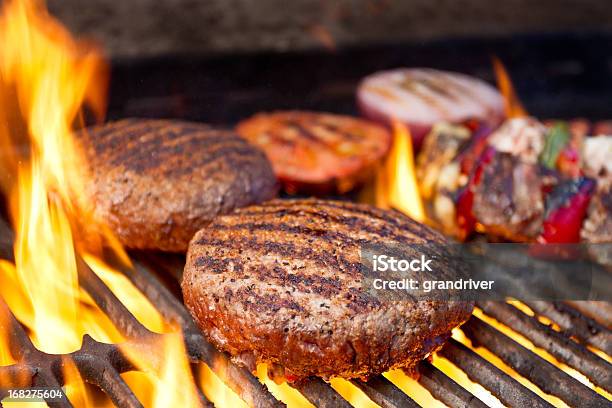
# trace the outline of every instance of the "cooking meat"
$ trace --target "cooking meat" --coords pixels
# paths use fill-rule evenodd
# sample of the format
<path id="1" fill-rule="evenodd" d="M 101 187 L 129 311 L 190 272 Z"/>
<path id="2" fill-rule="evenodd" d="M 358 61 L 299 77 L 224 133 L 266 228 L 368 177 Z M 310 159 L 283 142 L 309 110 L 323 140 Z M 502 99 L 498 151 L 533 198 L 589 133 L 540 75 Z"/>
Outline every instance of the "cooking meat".
<path id="1" fill-rule="evenodd" d="M 546 127 L 534 118 L 526 117 L 515 118 L 505 121 L 489 138 L 489 144 L 494 147 L 497 151 L 502 152 L 509 153 L 527 163 L 537 163 L 538 159 L 544 148 L 547 131 Z"/>
<path id="2" fill-rule="evenodd" d="M 272 198 L 276 191 L 276 181 L 271 167 L 264 154 L 231 131 L 215 129 L 206 125 L 170 120 L 127 119 L 91 128 L 81 135 L 91 167 L 91 181 L 88 187 L 94 206 L 95 215 L 112 229 L 124 245 L 133 248 L 185 252 L 192 235 L 216 216 L 237 208 Z"/>
<path id="3" fill-rule="evenodd" d="M 275 200 L 259 205 L 247 207 L 217 218 L 206 228 L 198 232 L 190 244 L 182 284 L 185 303 L 202 330 L 213 344 L 232 355 L 235 360 L 254 370 L 256 362 L 265 362 L 282 371 L 287 379 L 299 379 L 309 376 L 363 378 L 394 368 L 413 368 L 415 364 L 440 346 L 451 330 L 469 317 L 473 304 L 455 300 L 395 301 L 377 296 L 362 286 L 364 277 L 360 264 L 360 248 L 364 243 L 411 244 L 444 242 L 443 236 L 397 212 L 380 210 L 363 204 L 308 199 L 304 200 Z M 435 273 L 456 276 L 457 263 L 449 260 L 440 266 Z"/>
<path id="4" fill-rule="evenodd" d="M 475 230 L 493 237 L 516 241 L 536 241 L 544 243 L 573 243 L 586 239 L 595 241 L 597 234 L 593 235 L 594 221 L 590 222 L 590 228 L 583 228 L 584 219 L 603 220 L 601 205 L 589 205 L 595 191 L 600 192 L 612 183 L 612 169 L 609 158 L 612 154 L 612 136 L 603 135 L 594 137 L 584 135 L 585 127 L 591 127 L 586 121 L 578 119 L 569 122 L 549 121 L 547 126 L 530 117 L 508 119 L 494 132 L 487 126 L 477 127 L 469 137 L 469 143 L 462 142 L 459 148 L 448 143 L 449 131 L 445 139 L 435 128 L 428 134 L 417 162 L 417 175 L 429 215 L 437 227 L 463 241 Z"/>
<path id="5" fill-rule="evenodd" d="M 587 219 L 585 220 L 581 234 L 583 240 L 594 243 L 612 243 L 612 186 L 608 185 L 599 188 L 591 200 L 588 211 Z"/>
<path id="6" fill-rule="evenodd" d="M 397 119 L 409 126 L 416 145 L 420 146 L 422 140 L 434 124 L 444 122 L 459 124 L 468 120 L 473 120 L 494 125 L 498 124 L 504 116 L 503 99 L 497 90 L 482 80 L 458 73 L 428 69 L 417 68 L 413 69 L 398 69 L 374 73 L 363 80 L 358 88 L 357 97 L 358 104 L 365 117 L 388 124 Z"/>
<path id="7" fill-rule="evenodd" d="M 542 178 L 537 165 L 524 162 L 515 156 L 505 153 L 496 153 L 489 164 L 484 166 L 480 182 L 476 184 L 473 190 L 474 198 L 472 211 L 479 223 L 485 227 L 487 233 L 516 241 L 529 241 L 534 239 L 540 231 L 542 224 L 544 212 L 544 203 L 542 191 Z"/>
<path id="8" fill-rule="evenodd" d="M 385 128 L 360 119 L 345 116 L 321 113 L 296 111 L 261 113 L 240 123 L 236 128 L 239 134 L 264 150 L 272 163 L 275 172 L 288 193 L 315 193 L 346 192 L 372 175 L 375 164 L 387 153 L 391 142 L 390 134 Z"/>
<path id="9" fill-rule="evenodd" d="M 610 245 L 612 245 L 612 185 L 608 184 L 600 186 L 590 202 L 586 218 L 583 224 L 580 234 L 583 241 L 595 244 L 588 247 L 589 252 L 592 258 L 597 262 L 612 268 L 612 251 L 610 251 Z M 599 244 L 608 244 L 606 245 L 597 245 Z"/>

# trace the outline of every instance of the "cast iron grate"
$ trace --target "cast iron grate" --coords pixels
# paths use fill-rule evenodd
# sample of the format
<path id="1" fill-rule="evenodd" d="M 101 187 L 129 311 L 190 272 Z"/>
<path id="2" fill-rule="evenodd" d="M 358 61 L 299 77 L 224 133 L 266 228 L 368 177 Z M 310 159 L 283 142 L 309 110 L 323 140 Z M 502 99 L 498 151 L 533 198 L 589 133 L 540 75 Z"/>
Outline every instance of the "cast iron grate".
<path id="1" fill-rule="evenodd" d="M 81 349 L 66 356 L 45 354 L 36 349 L 5 303 L 0 300 L 0 329 L 10 334 L 11 351 L 19 362 L 10 366 L 0 367 L 0 388 L 21 387 L 57 387 L 62 385 L 62 367 L 68 359 L 73 362 L 86 382 L 100 388 L 119 407 L 135 408 L 143 406 L 121 377 L 121 373 L 136 369 L 122 353 L 118 345 L 100 343 L 88 336 L 84 337 Z M 153 304 L 167 321 L 180 326 L 191 362 L 204 362 L 251 407 L 283 406 L 251 372 L 232 363 L 226 354 L 219 352 L 205 340 L 179 299 L 159 278 L 180 277 L 181 263 L 158 254 L 136 253 L 133 257 L 133 267 L 129 268 L 118 262 L 113 262 Z M 611 365 L 584 345 L 594 345 L 607 352 L 612 336 L 608 329 L 564 303 L 539 302 L 533 306 L 535 311 L 557 322 L 563 331 L 558 332 L 509 304 L 497 302 L 485 302 L 477 304 L 483 312 L 518 332 L 565 364 L 583 373 L 596 385 L 608 391 L 612 390 Z M 483 346 L 546 393 L 556 396 L 571 406 L 609 407 L 610 401 L 483 321 L 473 315 L 461 329 L 473 344 Z M 550 404 L 463 344 L 453 339 L 438 353 L 461 369 L 471 380 L 480 384 L 509 407 L 544 407 Z M 100 279 L 83 261 L 78 261 L 80 284 L 108 316 L 131 346 L 147 353 L 151 359 L 162 359 L 159 338 L 169 335 L 150 332 L 133 316 Z M 430 363 L 425 361 L 419 367 L 419 382 L 437 399 L 450 407 L 486 407 L 483 403 Z M 419 407 L 417 403 L 382 375 L 366 381 L 353 381 L 371 400 L 383 407 Z M 319 379 L 313 379 L 294 386 L 317 407 L 350 407 L 349 403 L 325 382 Z M 48 401 L 51 407 L 71 407 L 70 401 Z M 200 406 L 213 406 L 200 391 Z M 11 247 L 0 248 L 0 256 L 10 256 Z M 6 238 L 11 233 L 0 224 L 0 233 Z M 579 338 L 581 343 L 574 341 L 570 337 Z"/>

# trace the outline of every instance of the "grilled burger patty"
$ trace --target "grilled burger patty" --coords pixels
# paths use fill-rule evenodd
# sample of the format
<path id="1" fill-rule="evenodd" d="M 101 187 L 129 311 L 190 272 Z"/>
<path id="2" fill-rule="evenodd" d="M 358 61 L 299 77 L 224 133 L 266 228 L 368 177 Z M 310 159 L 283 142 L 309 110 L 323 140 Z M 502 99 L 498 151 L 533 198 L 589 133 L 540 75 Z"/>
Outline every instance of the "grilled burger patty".
<path id="1" fill-rule="evenodd" d="M 365 179 L 371 174 L 375 163 L 387 153 L 391 142 L 390 134 L 384 127 L 359 119 L 346 116 L 322 113 L 295 111 L 261 113 L 240 123 L 236 128 L 239 134 L 264 150 L 271 161 L 276 174 L 288 192 L 326 193 L 331 192 L 346 192 Z"/>
<path id="2" fill-rule="evenodd" d="M 112 228 L 124 245 L 133 248 L 184 252 L 195 232 L 210 222 L 213 217 L 237 208 L 272 198 L 276 192 L 276 182 L 271 166 L 262 152 L 232 132 L 194 123 L 166 120 L 128 119 L 91 128 L 81 134 L 91 169 L 91 181 L 88 186 L 94 205 L 94 214 Z"/>
<path id="3" fill-rule="evenodd" d="M 217 218 L 206 228 L 198 232 L 190 244 L 182 284 L 184 301 L 202 330 L 213 344 L 232 355 L 236 361 L 254 369 L 257 362 L 267 362 L 277 369 L 282 368 L 287 379 L 299 379 L 309 376 L 363 378 L 397 367 L 410 368 L 443 343 L 452 329 L 468 318 L 473 306 L 470 302 L 448 301 L 394 301 L 375 296 L 362 285 L 363 273 L 360 268 L 360 248 L 363 244 L 390 243 L 400 244 L 443 243 L 443 236 L 397 212 L 385 211 L 361 204 L 310 199 L 297 200 L 276 200 L 244 208 Z M 454 274 L 454 265 L 449 261 L 440 273 Z"/>

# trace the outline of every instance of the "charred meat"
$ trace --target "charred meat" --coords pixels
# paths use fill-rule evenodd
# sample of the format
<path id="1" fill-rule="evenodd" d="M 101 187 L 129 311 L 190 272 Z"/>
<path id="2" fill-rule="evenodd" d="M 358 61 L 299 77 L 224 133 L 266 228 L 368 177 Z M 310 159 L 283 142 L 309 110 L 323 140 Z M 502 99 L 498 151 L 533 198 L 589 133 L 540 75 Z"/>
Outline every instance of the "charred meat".
<path id="1" fill-rule="evenodd" d="M 90 181 L 88 185 L 96 216 L 113 230 L 123 244 L 130 248 L 153 249 L 184 253 L 193 234 L 217 216 L 237 208 L 272 198 L 276 192 L 276 181 L 271 166 L 262 152 L 231 131 L 221 130 L 200 124 L 167 120 L 127 119 L 88 129 L 81 135 L 90 166 Z"/>
<path id="2" fill-rule="evenodd" d="M 474 231 L 483 232 L 491 237 L 515 241 L 554 243 L 570 243 L 585 240 L 589 242 L 605 242 L 606 221 L 612 214 L 605 204 L 611 181 L 612 136 L 585 136 L 586 129 L 591 129 L 587 121 L 577 120 L 568 124 L 564 122 L 551 122 L 546 126 L 531 117 L 509 119 L 494 132 L 481 128 L 476 130 L 463 148 L 455 149 L 449 154 L 443 139 L 434 130 L 428 135 L 418 161 L 417 175 L 422 189 L 428 193 L 423 196 L 433 205 L 433 219 L 437 222 L 443 221 L 444 231 L 464 240 Z M 442 175 L 441 168 L 459 168 L 452 174 L 456 182 L 451 189 L 432 184 L 426 175 L 437 172 L 434 166 L 438 166 L 437 173 Z M 442 200 L 447 203 L 443 207 L 435 204 Z"/>
<path id="3" fill-rule="evenodd" d="M 542 191 L 542 179 L 537 165 L 524 162 L 508 153 L 497 153 L 484 168 L 479 182 L 474 185 L 473 194 L 474 194 L 473 213 L 476 218 L 489 234 L 499 236 L 516 241 L 527 241 L 532 240 L 540 233 L 544 212 L 544 203 Z"/>
<path id="4" fill-rule="evenodd" d="M 439 347 L 453 329 L 469 317 L 473 304 L 456 300 L 396 301 L 381 298 L 369 292 L 362 282 L 364 276 L 360 266 L 360 248 L 365 243 L 423 244 L 444 242 L 443 236 L 397 212 L 387 211 L 361 204 L 307 199 L 303 200 L 276 200 L 250 207 L 219 217 L 196 235 L 190 245 L 182 286 L 185 303 L 202 330 L 215 345 L 253 370 L 257 362 L 266 362 L 292 380 L 310 376 L 364 378 L 395 368 L 411 369 L 419 361 Z M 455 275 L 456 263 L 449 261 L 439 273 Z"/>

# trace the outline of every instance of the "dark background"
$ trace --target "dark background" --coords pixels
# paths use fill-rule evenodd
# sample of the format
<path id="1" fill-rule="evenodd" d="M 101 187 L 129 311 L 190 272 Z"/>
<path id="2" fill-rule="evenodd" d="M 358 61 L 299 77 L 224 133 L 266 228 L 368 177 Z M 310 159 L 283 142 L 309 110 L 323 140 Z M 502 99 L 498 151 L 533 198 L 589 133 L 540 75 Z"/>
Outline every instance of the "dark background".
<path id="1" fill-rule="evenodd" d="M 258 111 L 294 108 L 355 113 L 354 91 L 360 79 L 373 71 L 403 66 L 425 66 L 464 72 L 493 82 L 490 58 L 493 54 L 500 57 L 508 68 L 520 96 L 530 113 L 543 118 L 571 118 L 612 119 L 612 1 L 606 0 L 508 0 L 503 2 L 480 0 L 338 0 L 207 0 L 87 0 L 51 0 L 48 7 L 74 32 L 96 38 L 107 50 L 112 62 L 112 72 L 109 117 L 176 117 L 229 125 Z"/>
<path id="2" fill-rule="evenodd" d="M 394 42 L 420 42 L 444 38 L 469 36 L 492 37 L 531 33 L 548 33 L 561 31 L 612 30 L 612 3 L 607 0 L 315 0 L 48 0 L 49 9 L 75 33 L 93 35 L 104 43 L 112 56 L 155 56 L 180 53 L 198 53 L 304 49 L 320 47 L 331 39 L 340 46 L 361 45 Z"/>

